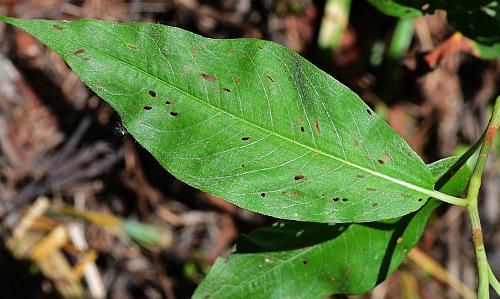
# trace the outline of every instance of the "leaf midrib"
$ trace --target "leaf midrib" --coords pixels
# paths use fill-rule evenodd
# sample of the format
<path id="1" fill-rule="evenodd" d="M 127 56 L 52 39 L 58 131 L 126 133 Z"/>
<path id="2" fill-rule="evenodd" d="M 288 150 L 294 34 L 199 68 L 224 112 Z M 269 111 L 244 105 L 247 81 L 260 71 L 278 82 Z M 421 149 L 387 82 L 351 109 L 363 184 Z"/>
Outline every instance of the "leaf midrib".
<path id="1" fill-rule="evenodd" d="M 158 81 L 175 90 L 203 104 L 232 118 L 235 118 L 249 125 L 270 135 L 275 136 L 300 147 L 302 147 L 310 151 L 345 164 L 352 167 L 387 180 L 421 193 L 431 196 L 435 195 L 435 191 L 420 187 L 413 184 L 384 174 L 361 166 L 348 161 L 325 152 L 301 143 L 263 127 L 261 127 L 239 116 L 232 114 L 193 95 L 171 83 L 164 80 L 126 61 L 116 57 L 95 47 L 87 45 L 75 40 L 74 41 L 82 46 L 85 46 L 94 50 L 125 65 L 142 73 L 147 76 Z M 60 53 L 64 57 L 68 57 L 64 53 Z M 150 26 L 148 23 L 143 25 Z"/>

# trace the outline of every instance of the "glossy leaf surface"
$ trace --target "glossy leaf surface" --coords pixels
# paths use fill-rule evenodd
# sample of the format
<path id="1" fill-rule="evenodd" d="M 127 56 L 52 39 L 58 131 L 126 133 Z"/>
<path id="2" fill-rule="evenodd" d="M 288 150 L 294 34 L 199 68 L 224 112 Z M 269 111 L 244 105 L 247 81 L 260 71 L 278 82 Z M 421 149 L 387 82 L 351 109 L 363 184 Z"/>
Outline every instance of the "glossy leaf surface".
<path id="1" fill-rule="evenodd" d="M 245 298 L 249 293 L 254 298 L 321 298 L 333 294 L 361 294 L 371 289 L 384 280 L 399 266 L 420 238 L 429 217 L 440 202 L 432 198 L 423 208 L 416 212 L 397 219 L 363 224 L 339 224 L 335 225 L 281 221 L 270 227 L 258 229 L 249 235 L 240 239 L 237 244 L 237 251 L 229 256 L 225 262 L 221 257 L 217 260 L 208 275 L 196 291 L 193 298 Z M 465 189 L 471 172 L 469 168 L 462 168 L 447 183 L 441 190 L 447 193 L 458 195 Z M 437 180 L 455 160 L 448 158 L 429 165 Z"/>
<path id="2" fill-rule="evenodd" d="M 29 33 L 61 55 L 87 85 L 109 103 L 120 115 L 127 130 L 173 175 L 193 186 L 221 197 L 239 206 L 277 218 L 318 222 L 360 222 L 392 218 L 407 214 L 423 206 L 433 189 L 433 178 L 420 157 L 379 117 L 353 92 L 291 50 L 271 42 L 251 39 L 218 40 L 205 38 L 180 29 L 156 24 L 136 23 L 123 24 L 98 21 L 73 21 L 24 20 L 0 17 L 5 21 Z"/>

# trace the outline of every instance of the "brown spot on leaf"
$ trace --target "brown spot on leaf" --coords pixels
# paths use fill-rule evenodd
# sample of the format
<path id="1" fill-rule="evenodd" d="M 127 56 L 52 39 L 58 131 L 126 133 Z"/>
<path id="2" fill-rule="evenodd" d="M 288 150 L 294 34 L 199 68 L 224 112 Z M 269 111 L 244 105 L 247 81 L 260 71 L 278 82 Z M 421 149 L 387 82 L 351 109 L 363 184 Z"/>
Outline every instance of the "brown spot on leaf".
<path id="1" fill-rule="evenodd" d="M 209 82 L 216 82 L 217 80 L 216 78 L 209 75 L 205 73 L 200 74 L 202 75 L 203 79 Z"/>
<path id="2" fill-rule="evenodd" d="M 155 91 L 151 90 L 149 90 L 148 93 L 151 97 L 156 97 L 157 95 Z"/>
<path id="3" fill-rule="evenodd" d="M 168 49 L 167 48 L 163 48 L 162 51 L 162 52 L 164 55 L 168 55 Z"/>
<path id="4" fill-rule="evenodd" d="M 403 242 L 403 237 L 399 237 L 397 240 L 397 244 L 401 244 L 399 243 Z"/>
<path id="5" fill-rule="evenodd" d="M 245 164 L 241 164 L 241 168 L 244 168 L 245 166 Z"/>
<path id="6" fill-rule="evenodd" d="M 239 84 L 241 80 L 241 79 L 238 75 L 235 80 L 236 83 Z"/>
<path id="7" fill-rule="evenodd" d="M 305 178 L 304 175 L 297 175 L 293 178 L 296 180 L 301 180 Z"/>
<path id="8" fill-rule="evenodd" d="M 89 57 L 84 57 L 83 60 L 85 61 L 89 61 L 92 59 Z"/>
<path id="9" fill-rule="evenodd" d="M 298 119 L 301 123 L 303 121 L 303 117 L 300 115 L 298 115 Z"/>
<path id="10" fill-rule="evenodd" d="M 320 134 L 321 132 L 320 133 L 319 121 L 317 120 L 315 120 L 315 125 L 317 133 Z"/>
<path id="11" fill-rule="evenodd" d="M 189 68 L 187 64 L 184 64 L 183 66 L 183 70 L 184 74 L 187 74 Z"/>
<path id="12" fill-rule="evenodd" d="M 153 108 L 150 106 L 144 106 L 143 109 L 146 110 L 150 110 Z"/>
<path id="13" fill-rule="evenodd" d="M 228 88 L 226 87 L 225 87 L 221 88 L 226 92 L 228 93 L 232 91 Z"/>
<path id="14" fill-rule="evenodd" d="M 260 194 L 262 196 L 260 197 L 265 197 L 266 196 L 266 192 L 265 194 L 264 192 Z"/>
<path id="15" fill-rule="evenodd" d="M 86 52 L 84 49 L 79 49 L 73 52 L 74 55 L 78 55 L 82 54 Z"/>
<path id="16" fill-rule="evenodd" d="M 99 88 L 104 88 L 104 83 L 103 82 L 99 82 L 98 85 Z"/>
<path id="17" fill-rule="evenodd" d="M 365 175 L 361 174 L 356 174 L 356 177 L 359 178 L 365 178 Z"/>
<path id="18" fill-rule="evenodd" d="M 402 192 L 399 194 L 403 197 L 409 197 L 410 195 L 408 193 Z"/>
<path id="19" fill-rule="evenodd" d="M 389 154 L 385 153 L 384 154 L 384 158 L 387 160 L 392 160 L 392 158 Z"/>
<path id="20" fill-rule="evenodd" d="M 337 202 L 341 199 L 337 197 L 335 198 L 333 198 L 331 199 L 335 202 Z"/>
<path id="21" fill-rule="evenodd" d="M 379 207 L 378 206 L 378 203 L 372 203 L 372 207 L 375 208 Z"/>
<path id="22" fill-rule="evenodd" d="M 305 266 L 306 265 L 308 264 L 308 261 L 305 257 L 302 262 Z"/>
<path id="23" fill-rule="evenodd" d="M 295 191 L 291 192 L 292 197 L 293 196 L 297 196 L 300 195 L 300 192 L 296 191 Z"/>
<path id="24" fill-rule="evenodd" d="M 173 112 L 173 111 L 169 113 L 172 117 L 176 117 L 180 114 L 177 112 Z"/>
<path id="25" fill-rule="evenodd" d="M 267 77 L 273 84 L 275 82 L 273 78 L 269 75 L 267 75 Z"/>
<path id="26" fill-rule="evenodd" d="M 61 30 L 65 29 L 61 26 L 57 24 L 54 24 L 52 27 L 57 30 L 63 31 Z"/>
<path id="27" fill-rule="evenodd" d="M 135 50 L 139 49 L 135 46 L 130 44 L 129 44 L 126 46 L 130 49 Z"/>
<path id="28" fill-rule="evenodd" d="M 379 164 L 384 165 L 385 163 L 385 161 L 381 159 L 379 159 L 378 162 Z"/>
<path id="29" fill-rule="evenodd" d="M 232 54 L 234 54 L 235 50 L 234 52 L 234 48 L 233 50 L 232 48 L 228 51 Z"/>
<path id="30" fill-rule="evenodd" d="M 165 100 L 165 104 L 171 106 L 173 105 L 171 101 L 167 100 L 166 102 Z"/>
<path id="31" fill-rule="evenodd" d="M 347 198 L 342 198 L 343 203 L 344 202 L 348 202 L 350 200 Z"/>
<path id="32" fill-rule="evenodd" d="M 413 156 L 412 152 L 407 152 L 407 156 L 411 158 L 412 156 L 413 158 Z"/>
<path id="33" fill-rule="evenodd" d="M 192 50 L 191 52 L 193 55 L 197 55 L 198 53 L 198 51 L 197 50 Z"/>
<path id="34" fill-rule="evenodd" d="M 251 139 L 251 137 L 249 136 L 245 136 L 241 138 L 243 141 L 247 141 Z"/>
<path id="35" fill-rule="evenodd" d="M 372 192 L 377 191 L 377 189 L 368 187 L 366 190 Z"/>
<path id="36" fill-rule="evenodd" d="M 256 47 L 261 50 L 263 49 L 263 47 L 259 45 L 256 46 Z"/>
<path id="37" fill-rule="evenodd" d="M 423 200 L 423 198 L 420 198 L 419 197 L 418 202 L 422 202 Z"/>
<path id="38" fill-rule="evenodd" d="M 301 126 L 300 129 L 301 132 L 305 132 L 305 130 L 303 126 Z"/>
<path id="39" fill-rule="evenodd" d="M 372 159 L 370 155 L 366 155 L 365 158 L 366 160 L 371 161 Z"/>

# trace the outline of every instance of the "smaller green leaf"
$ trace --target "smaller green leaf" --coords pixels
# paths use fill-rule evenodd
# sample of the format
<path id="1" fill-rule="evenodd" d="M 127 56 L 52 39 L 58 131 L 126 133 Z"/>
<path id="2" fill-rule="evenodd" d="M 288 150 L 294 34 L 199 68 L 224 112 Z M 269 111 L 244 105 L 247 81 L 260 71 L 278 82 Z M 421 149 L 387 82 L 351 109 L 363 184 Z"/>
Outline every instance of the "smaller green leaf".
<path id="1" fill-rule="evenodd" d="M 321 298 L 333 294 L 361 294 L 371 289 L 394 272 L 421 237 L 427 220 L 436 207 L 440 205 L 439 201 L 431 199 L 423 208 L 416 212 L 401 218 L 364 224 L 324 224 L 281 221 L 270 227 L 258 229 L 249 235 L 241 238 L 237 243 L 237 251 L 229 256 L 226 261 L 220 258 L 216 261 L 209 274 L 195 292 L 193 298 L 246 298 L 250 293 L 252 298 Z M 460 169 L 452 179 L 441 190 L 457 195 L 465 189 L 471 173 L 469 167 Z M 448 158 L 432 164 L 428 166 L 437 181 L 458 158 Z"/>

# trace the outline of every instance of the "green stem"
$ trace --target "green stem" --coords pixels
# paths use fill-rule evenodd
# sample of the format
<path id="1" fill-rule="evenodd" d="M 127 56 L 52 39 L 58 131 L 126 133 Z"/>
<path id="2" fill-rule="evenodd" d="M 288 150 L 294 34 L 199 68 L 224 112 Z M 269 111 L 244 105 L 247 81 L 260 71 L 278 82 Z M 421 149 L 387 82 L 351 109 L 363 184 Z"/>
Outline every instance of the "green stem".
<path id="1" fill-rule="evenodd" d="M 490 267 L 488 263 L 484 245 L 481 225 L 478 208 L 478 196 L 482 177 L 488 156 L 492 146 L 496 131 L 500 124 L 500 95 L 496 100 L 491 119 L 486 132 L 479 156 L 476 162 L 472 176 L 469 183 L 467 198 L 469 202 L 467 209 L 468 213 L 473 237 L 473 241 L 477 264 L 479 281 L 478 292 L 478 299 L 489 299 L 489 269 Z"/>
<path id="2" fill-rule="evenodd" d="M 492 270 L 490 265 L 488 265 L 488 275 L 489 281 L 494 290 L 496 291 L 497 295 L 500 295 L 500 284 L 496 277 L 495 276 Z"/>

